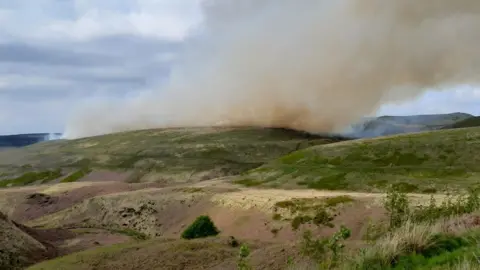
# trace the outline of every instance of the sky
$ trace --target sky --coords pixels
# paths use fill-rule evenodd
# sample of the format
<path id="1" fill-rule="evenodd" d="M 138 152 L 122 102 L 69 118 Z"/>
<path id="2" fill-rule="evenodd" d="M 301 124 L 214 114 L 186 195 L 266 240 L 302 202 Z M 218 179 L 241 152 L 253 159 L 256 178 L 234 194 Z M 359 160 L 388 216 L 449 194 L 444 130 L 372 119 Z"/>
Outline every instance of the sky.
<path id="1" fill-rule="evenodd" d="M 168 78 L 170 69 L 177 55 L 181 53 L 183 41 L 190 31 L 201 22 L 202 18 L 198 0 L 0 0 L 0 134 L 28 133 L 33 132 L 62 132 L 65 124 L 73 109 L 80 104 L 88 104 L 94 98 L 113 101 L 133 95 L 140 91 L 157 87 Z M 460 112 L 480 114 L 480 90 L 467 86 L 463 86 L 443 92 L 427 92 L 416 100 L 401 104 L 392 104 L 381 108 L 378 114 L 400 115 Z"/>

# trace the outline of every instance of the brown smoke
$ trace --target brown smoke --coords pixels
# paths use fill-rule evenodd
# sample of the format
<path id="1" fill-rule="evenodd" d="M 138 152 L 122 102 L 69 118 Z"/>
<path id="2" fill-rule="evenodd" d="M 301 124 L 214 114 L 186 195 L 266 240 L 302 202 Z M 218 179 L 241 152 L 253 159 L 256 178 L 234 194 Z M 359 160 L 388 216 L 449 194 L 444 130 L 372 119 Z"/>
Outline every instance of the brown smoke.
<path id="1" fill-rule="evenodd" d="M 211 1 L 204 8 L 205 19 L 173 74 L 169 84 L 164 88 L 147 93 L 134 100 L 108 106 L 100 102 L 97 109 L 91 107 L 78 113 L 67 126 L 66 136 L 71 138 L 142 128 L 216 125 L 284 127 L 314 132 L 336 132 L 367 115 L 375 112 L 382 104 L 413 99 L 428 88 L 444 89 L 460 84 L 479 84 L 480 77 L 480 1 L 476 0 L 335 0 L 225 0 Z"/>

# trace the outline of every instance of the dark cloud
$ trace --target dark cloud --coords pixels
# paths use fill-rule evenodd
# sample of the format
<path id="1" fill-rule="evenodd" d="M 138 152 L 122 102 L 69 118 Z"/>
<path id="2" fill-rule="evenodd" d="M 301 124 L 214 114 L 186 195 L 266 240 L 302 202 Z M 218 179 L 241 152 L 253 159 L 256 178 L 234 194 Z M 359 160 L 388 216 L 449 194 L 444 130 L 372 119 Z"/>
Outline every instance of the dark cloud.
<path id="1" fill-rule="evenodd" d="M 104 91 L 120 94 L 127 92 L 149 87 L 154 87 L 157 82 L 168 75 L 172 61 L 169 57 L 180 49 L 180 44 L 154 39 L 140 38 L 133 36 L 124 35 L 99 38 L 91 41 L 35 45 L 19 43 L 0 44 L 0 82 L 2 77 L 15 75 L 23 77 L 27 80 L 32 77 L 43 79 L 41 85 L 24 85 L 24 80 L 18 79 L 7 82 L 0 94 L 2 98 L 51 98 L 50 93 L 60 96 L 67 96 L 73 92 L 89 95 L 98 91 Z"/>
<path id="2" fill-rule="evenodd" d="M 23 43 L 5 43 L 0 45 L 0 63 L 4 64 L 17 63 L 23 63 L 44 65 L 67 66 L 78 66 L 101 65 L 108 65 L 119 64 L 118 59 L 111 57 L 99 54 L 77 52 L 61 48 L 41 46 L 34 46 Z"/>

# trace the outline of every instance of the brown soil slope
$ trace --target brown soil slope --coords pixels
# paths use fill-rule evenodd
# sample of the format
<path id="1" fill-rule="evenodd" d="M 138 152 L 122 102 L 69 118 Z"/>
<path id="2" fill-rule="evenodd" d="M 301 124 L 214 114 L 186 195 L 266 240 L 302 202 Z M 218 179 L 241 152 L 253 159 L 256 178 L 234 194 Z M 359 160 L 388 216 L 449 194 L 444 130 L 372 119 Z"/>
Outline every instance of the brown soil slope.
<path id="1" fill-rule="evenodd" d="M 41 260 L 50 258 L 55 255 L 53 248 L 43 244 L 26 232 L 24 227 L 10 220 L 2 213 L 0 213 L 0 269 L 22 269 L 26 266 Z"/>

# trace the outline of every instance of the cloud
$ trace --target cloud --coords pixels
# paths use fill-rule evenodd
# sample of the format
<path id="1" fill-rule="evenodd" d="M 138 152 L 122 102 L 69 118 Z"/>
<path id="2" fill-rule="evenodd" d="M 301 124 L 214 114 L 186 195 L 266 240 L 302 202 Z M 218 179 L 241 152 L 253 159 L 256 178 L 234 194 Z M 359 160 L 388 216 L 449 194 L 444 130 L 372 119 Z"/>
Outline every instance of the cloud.
<path id="1" fill-rule="evenodd" d="M 121 98 L 158 85 L 168 76 L 172 64 L 182 47 L 181 40 L 199 19 L 196 5 L 193 1 L 115 0 L 92 1 L 86 0 L 20 0 L 14 1 L 0 0 L 0 91 L 0 133 L 49 131 L 61 131 L 65 122 L 65 117 L 77 106 L 101 97 L 110 99 Z"/>

